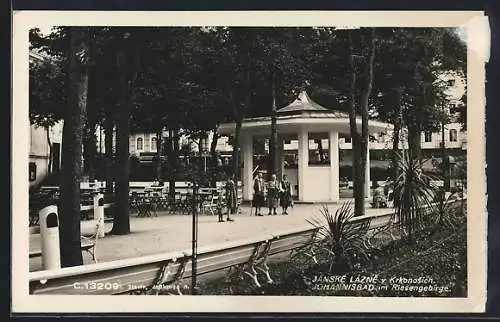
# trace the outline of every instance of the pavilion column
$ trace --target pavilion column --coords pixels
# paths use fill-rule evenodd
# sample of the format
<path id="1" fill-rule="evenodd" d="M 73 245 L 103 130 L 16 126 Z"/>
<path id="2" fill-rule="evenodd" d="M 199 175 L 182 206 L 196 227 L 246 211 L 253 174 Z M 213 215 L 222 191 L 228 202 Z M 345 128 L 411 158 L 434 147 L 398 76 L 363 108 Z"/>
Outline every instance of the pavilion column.
<path id="1" fill-rule="evenodd" d="M 366 154 L 367 152 L 365 171 L 365 196 L 366 198 L 370 198 L 371 193 L 371 189 L 370 166 L 370 151 L 369 144 L 367 144 L 367 149 Z"/>
<path id="2" fill-rule="evenodd" d="M 304 195 L 306 182 L 307 171 L 309 158 L 308 134 L 306 129 L 301 128 L 298 134 L 298 171 L 299 201 L 305 201 Z"/>
<path id="3" fill-rule="evenodd" d="M 278 176 L 278 180 L 281 180 L 285 172 L 284 171 L 284 163 L 285 159 L 284 148 L 284 140 L 282 136 L 278 136 L 278 155 L 279 159 Z"/>
<path id="4" fill-rule="evenodd" d="M 242 142 L 243 162 L 244 162 L 242 179 L 243 189 L 243 200 L 252 200 L 252 190 L 253 178 L 252 174 L 253 168 L 253 136 L 250 134 L 243 134 L 242 137 Z"/>
<path id="5" fill-rule="evenodd" d="M 338 136 L 338 132 L 334 131 L 329 131 L 329 148 L 330 170 L 330 189 L 331 201 L 335 202 L 339 201 L 340 197 L 339 192 L 339 151 Z"/>

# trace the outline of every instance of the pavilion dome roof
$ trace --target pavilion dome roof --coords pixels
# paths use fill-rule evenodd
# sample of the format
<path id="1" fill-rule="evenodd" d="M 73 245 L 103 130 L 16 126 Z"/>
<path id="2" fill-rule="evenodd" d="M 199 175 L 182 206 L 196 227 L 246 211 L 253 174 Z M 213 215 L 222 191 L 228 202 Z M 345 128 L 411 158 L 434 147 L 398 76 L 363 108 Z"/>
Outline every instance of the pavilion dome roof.
<path id="1" fill-rule="evenodd" d="M 279 114 L 293 115 L 308 114 L 312 113 L 317 114 L 329 114 L 329 116 L 340 117 L 348 117 L 348 114 L 343 112 L 338 111 L 330 110 L 320 105 L 312 100 L 309 96 L 306 91 L 300 93 L 297 99 L 287 106 L 279 109 L 277 112 Z M 330 115 L 333 113 L 334 115 Z"/>

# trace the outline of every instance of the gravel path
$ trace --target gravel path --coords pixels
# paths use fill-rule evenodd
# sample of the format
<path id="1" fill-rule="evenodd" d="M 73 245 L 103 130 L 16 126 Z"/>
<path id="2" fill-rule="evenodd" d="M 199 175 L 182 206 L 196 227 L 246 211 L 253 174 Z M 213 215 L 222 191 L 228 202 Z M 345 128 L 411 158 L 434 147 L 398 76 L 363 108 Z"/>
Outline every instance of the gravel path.
<path id="1" fill-rule="evenodd" d="M 170 215 L 165 212 L 159 212 L 158 217 L 144 218 L 137 218 L 132 214 L 131 221 L 131 233 L 123 236 L 114 236 L 108 235 L 97 242 L 97 255 L 99 262 L 103 262 L 181 250 L 190 250 L 191 246 L 192 217 L 187 215 Z M 289 215 L 281 215 L 260 217 L 250 216 L 250 210 L 249 206 L 243 206 L 241 214 L 234 216 L 235 222 L 218 223 L 217 216 L 205 215 L 199 215 L 199 230 L 198 243 L 199 247 L 231 241 L 280 231 L 297 227 L 308 227 L 307 219 L 321 217 L 321 205 L 315 204 L 298 204 L 289 211 Z M 40 249 L 40 235 L 30 235 L 30 250 Z M 42 266 L 41 258 L 31 258 L 30 263 L 30 271 L 41 270 Z M 366 214 L 373 214 L 387 211 L 387 209 L 369 209 Z M 88 253 L 83 253 L 85 263 L 91 263 L 92 259 Z M 327 205 L 332 212 L 340 206 L 335 204 Z M 106 223 L 106 233 L 111 229 L 113 223 Z"/>

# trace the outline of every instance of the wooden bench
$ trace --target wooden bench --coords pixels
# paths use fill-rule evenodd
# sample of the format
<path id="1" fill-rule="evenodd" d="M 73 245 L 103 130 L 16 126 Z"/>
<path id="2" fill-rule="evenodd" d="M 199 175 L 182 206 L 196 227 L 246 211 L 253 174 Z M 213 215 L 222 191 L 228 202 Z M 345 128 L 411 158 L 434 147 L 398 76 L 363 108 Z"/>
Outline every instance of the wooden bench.
<path id="1" fill-rule="evenodd" d="M 81 251 L 84 251 L 90 254 L 94 263 L 97 263 L 96 249 L 99 235 L 99 231 L 100 229 L 99 224 L 96 224 L 96 226 L 95 230 L 90 236 L 86 236 L 82 235 L 81 238 Z M 34 258 L 43 256 L 42 255 L 42 251 L 43 250 L 40 249 L 36 250 L 30 250 L 29 254 L 29 258 Z"/>

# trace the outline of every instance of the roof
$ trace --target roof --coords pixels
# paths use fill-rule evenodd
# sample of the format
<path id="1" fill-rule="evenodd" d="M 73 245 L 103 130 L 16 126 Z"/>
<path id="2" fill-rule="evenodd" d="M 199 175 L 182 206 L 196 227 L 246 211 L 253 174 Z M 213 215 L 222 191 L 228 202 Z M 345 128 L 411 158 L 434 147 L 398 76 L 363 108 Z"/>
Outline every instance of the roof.
<path id="1" fill-rule="evenodd" d="M 278 110 L 276 120 L 279 133 L 296 133 L 299 128 L 306 128 L 312 131 L 327 131 L 334 130 L 343 133 L 350 133 L 350 123 L 349 114 L 344 112 L 328 109 L 314 102 L 304 90 L 296 100 L 287 106 Z M 265 117 L 245 118 L 242 122 L 242 129 L 246 131 L 251 131 L 255 134 L 260 132 L 267 133 L 271 122 L 271 116 L 263 116 Z M 369 132 L 371 133 L 384 131 L 392 127 L 390 124 L 374 120 L 369 120 Z M 219 125 L 219 132 L 222 134 L 230 134 L 235 132 L 235 122 L 228 123 L 223 123 Z M 361 118 L 356 116 L 356 124 L 361 130 Z"/>
<path id="2" fill-rule="evenodd" d="M 315 114 L 326 114 L 330 117 L 337 118 L 343 118 L 348 117 L 348 114 L 343 112 L 338 111 L 330 110 L 320 105 L 312 100 L 309 96 L 306 91 L 302 91 L 296 100 L 287 106 L 282 108 L 277 111 L 278 114 L 285 115 L 295 115 L 306 114 L 310 115 L 314 113 Z"/>

